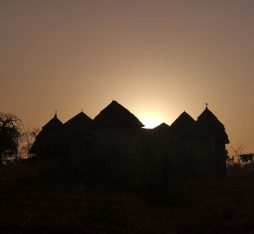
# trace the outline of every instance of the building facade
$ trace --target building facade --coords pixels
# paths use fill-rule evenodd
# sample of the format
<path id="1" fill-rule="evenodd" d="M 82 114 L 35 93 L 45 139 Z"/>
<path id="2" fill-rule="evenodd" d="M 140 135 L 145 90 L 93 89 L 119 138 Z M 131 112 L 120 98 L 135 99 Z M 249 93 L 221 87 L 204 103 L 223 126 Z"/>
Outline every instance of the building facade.
<path id="1" fill-rule="evenodd" d="M 30 151 L 41 164 L 41 174 L 51 177 L 66 177 L 76 181 L 82 181 L 86 183 L 118 184 L 133 187 L 166 186 L 172 179 L 199 178 L 221 178 L 226 176 L 226 146 L 229 142 L 224 126 L 212 112 L 207 107 L 195 121 L 190 115 L 184 112 L 169 126 L 164 123 L 153 129 L 145 129 L 139 119 L 116 101 L 112 101 L 109 105 L 100 112 L 93 120 L 82 112 L 63 124 L 56 115 L 43 127 Z"/>

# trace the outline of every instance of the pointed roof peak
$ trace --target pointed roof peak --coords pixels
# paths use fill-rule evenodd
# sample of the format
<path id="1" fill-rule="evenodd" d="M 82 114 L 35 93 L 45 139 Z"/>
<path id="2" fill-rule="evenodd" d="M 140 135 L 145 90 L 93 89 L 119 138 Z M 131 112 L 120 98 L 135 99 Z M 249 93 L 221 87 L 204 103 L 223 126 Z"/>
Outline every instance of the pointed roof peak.
<path id="1" fill-rule="evenodd" d="M 216 121 L 214 120 L 219 121 L 218 119 L 212 111 L 206 106 L 206 107 L 203 112 L 202 112 L 198 118 L 198 120 L 201 119 L 213 119 L 214 121 Z"/>
<path id="2" fill-rule="evenodd" d="M 96 125 L 113 126 L 115 126 L 141 127 L 145 126 L 138 120 L 138 118 L 123 106 L 113 99 L 112 102 L 101 111 L 94 119 Z"/>
<path id="3" fill-rule="evenodd" d="M 186 131 L 190 129 L 194 128 L 195 124 L 195 120 L 186 112 L 184 112 L 186 111 L 182 112 L 178 118 L 172 123 L 170 127 L 175 130 L 178 131 Z"/>
<path id="4" fill-rule="evenodd" d="M 81 115 L 82 116 L 88 116 L 82 111 L 80 112 L 75 116 Z"/>
<path id="5" fill-rule="evenodd" d="M 57 110 L 55 110 L 54 118 L 57 118 Z"/>
<path id="6" fill-rule="evenodd" d="M 180 120 L 184 122 L 189 121 L 189 122 L 193 122 L 194 124 L 195 121 L 190 114 L 189 114 L 185 111 L 183 112 L 179 115 L 179 117 L 173 122 L 177 122 L 175 121 Z"/>
<path id="7" fill-rule="evenodd" d="M 156 127 L 152 129 L 153 131 L 158 132 L 170 132 L 170 126 L 163 122 L 164 123 L 162 123 Z"/>
<path id="8" fill-rule="evenodd" d="M 204 111 L 198 116 L 197 121 L 196 121 L 199 126 L 208 126 L 218 128 L 224 129 L 224 126 L 212 111 L 207 107 L 206 107 Z"/>
<path id="9" fill-rule="evenodd" d="M 89 125 L 92 121 L 92 119 L 82 111 L 81 112 L 77 114 L 66 122 L 64 125 L 66 126 L 77 127 L 81 125 Z"/>
<path id="10" fill-rule="evenodd" d="M 177 119 L 182 118 L 187 118 L 191 120 L 195 121 L 191 116 L 190 114 L 189 114 L 185 111 L 181 113 Z"/>
<path id="11" fill-rule="evenodd" d="M 182 115 L 186 115 L 192 118 L 189 113 L 188 115 L 188 112 L 184 111 L 180 114 Z"/>
<path id="12" fill-rule="evenodd" d="M 215 114 L 206 107 L 204 111 L 198 117 L 196 122 L 198 127 L 199 127 L 212 130 L 212 131 L 216 132 L 217 137 L 223 139 L 223 142 L 224 140 L 226 144 L 229 143 L 228 137 L 225 131 L 225 128 L 223 124 L 215 115 Z"/>
<path id="13" fill-rule="evenodd" d="M 122 106 L 120 103 L 115 100 L 112 100 L 110 104 L 108 105 L 117 105 Z"/>
<path id="14" fill-rule="evenodd" d="M 156 129 L 161 127 L 165 127 L 169 128 L 170 126 L 164 122 L 160 124 L 153 129 Z"/>
<path id="15" fill-rule="evenodd" d="M 155 127 L 154 129 L 162 127 L 166 127 L 169 128 L 170 126 L 164 122 L 162 122 L 162 123 Z"/>
<path id="16" fill-rule="evenodd" d="M 58 118 L 57 115 L 57 113 L 55 113 L 54 117 L 47 122 L 42 128 L 45 129 L 53 129 L 61 127 L 63 124 Z"/>

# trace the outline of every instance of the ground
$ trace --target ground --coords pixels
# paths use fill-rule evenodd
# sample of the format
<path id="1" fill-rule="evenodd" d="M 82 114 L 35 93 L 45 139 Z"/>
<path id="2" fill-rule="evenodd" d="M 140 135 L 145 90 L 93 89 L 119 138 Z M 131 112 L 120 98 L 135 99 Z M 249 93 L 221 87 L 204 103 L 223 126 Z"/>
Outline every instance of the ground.
<path id="1" fill-rule="evenodd" d="M 3 173 L 0 172 L 1 179 L 0 188 L 0 233 L 98 233 L 223 233 L 254 233 L 254 179 L 248 178 L 229 178 L 222 180 L 207 180 L 172 182 L 167 188 L 142 192 L 125 191 L 122 189 L 99 186 L 88 187 L 83 185 L 71 185 L 40 182 L 33 178 L 27 179 L 23 178 L 3 179 Z"/>

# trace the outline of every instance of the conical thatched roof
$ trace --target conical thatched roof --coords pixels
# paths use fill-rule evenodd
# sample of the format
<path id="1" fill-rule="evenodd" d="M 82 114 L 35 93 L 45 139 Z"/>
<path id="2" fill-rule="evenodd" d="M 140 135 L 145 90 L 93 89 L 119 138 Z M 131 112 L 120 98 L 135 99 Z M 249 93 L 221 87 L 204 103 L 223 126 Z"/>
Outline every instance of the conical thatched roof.
<path id="1" fill-rule="evenodd" d="M 82 111 L 69 120 L 64 124 L 64 132 L 65 134 L 78 135 L 82 134 L 87 133 L 88 128 L 90 127 L 92 123 L 92 119 L 88 116 Z"/>
<path id="2" fill-rule="evenodd" d="M 53 118 L 42 127 L 42 130 L 52 130 L 57 129 L 61 127 L 62 127 L 63 124 L 58 118 L 56 113 Z"/>
<path id="3" fill-rule="evenodd" d="M 92 119 L 88 116 L 82 111 L 81 113 L 80 111 L 80 113 L 76 115 L 65 123 L 64 126 L 67 127 L 78 127 L 90 125 L 92 123 Z"/>
<path id="4" fill-rule="evenodd" d="M 37 136 L 35 141 L 30 150 L 31 153 L 37 153 L 43 150 L 51 145 L 53 145 L 55 141 L 55 139 L 59 137 L 61 133 L 61 129 L 62 129 L 63 124 L 58 118 L 56 113 L 55 116 L 47 123 L 42 127 L 42 129 Z"/>
<path id="5" fill-rule="evenodd" d="M 197 122 L 199 125 L 214 126 L 212 127 L 222 128 L 224 131 L 224 126 L 218 119 L 208 108 L 207 106 L 205 109 L 200 115 L 197 120 Z"/>
<path id="6" fill-rule="evenodd" d="M 206 129 L 214 133 L 217 139 L 220 140 L 224 141 L 226 144 L 229 143 L 228 137 L 225 131 L 225 127 L 224 126 L 212 112 L 206 107 L 205 109 L 198 118 L 196 122 L 198 127 L 202 129 Z"/>
<path id="7" fill-rule="evenodd" d="M 172 131 L 176 133 L 183 134 L 192 134 L 194 130 L 195 126 L 195 121 L 189 114 L 184 111 L 170 126 Z"/>
<path id="8" fill-rule="evenodd" d="M 129 127 L 135 127 L 140 128 L 144 126 L 138 119 L 138 118 L 121 105 L 117 102 L 116 101 L 112 101 L 109 105 L 100 112 L 94 119 L 94 124 L 98 126 L 102 126 Z"/>
<path id="9" fill-rule="evenodd" d="M 169 132 L 170 130 L 170 126 L 163 122 L 164 123 L 162 123 L 153 129 L 154 132 Z"/>
<path id="10" fill-rule="evenodd" d="M 186 128 L 195 126 L 195 121 L 188 113 L 184 111 L 171 125 L 171 128 Z"/>

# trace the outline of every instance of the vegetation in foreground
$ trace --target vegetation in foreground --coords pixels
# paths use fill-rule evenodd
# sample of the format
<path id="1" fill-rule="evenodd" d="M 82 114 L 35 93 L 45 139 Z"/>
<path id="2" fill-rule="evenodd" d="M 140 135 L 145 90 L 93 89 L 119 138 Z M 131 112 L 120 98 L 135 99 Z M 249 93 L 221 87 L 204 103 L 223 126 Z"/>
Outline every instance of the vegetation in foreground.
<path id="1" fill-rule="evenodd" d="M 223 180 L 172 182 L 167 189 L 135 193 L 115 188 L 103 187 L 88 187 L 81 185 L 48 184 L 37 179 L 17 178 L 11 178 L 11 171 L 15 171 L 15 175 L 21 174 L 17 166 L 0 170 L 1 181 L 0 186 L 0 233 L 54 233 L 58 232 L 65 233 L 254 233 L 254 179 L 248 177 L 244 178 L 230 178 Z"/>

